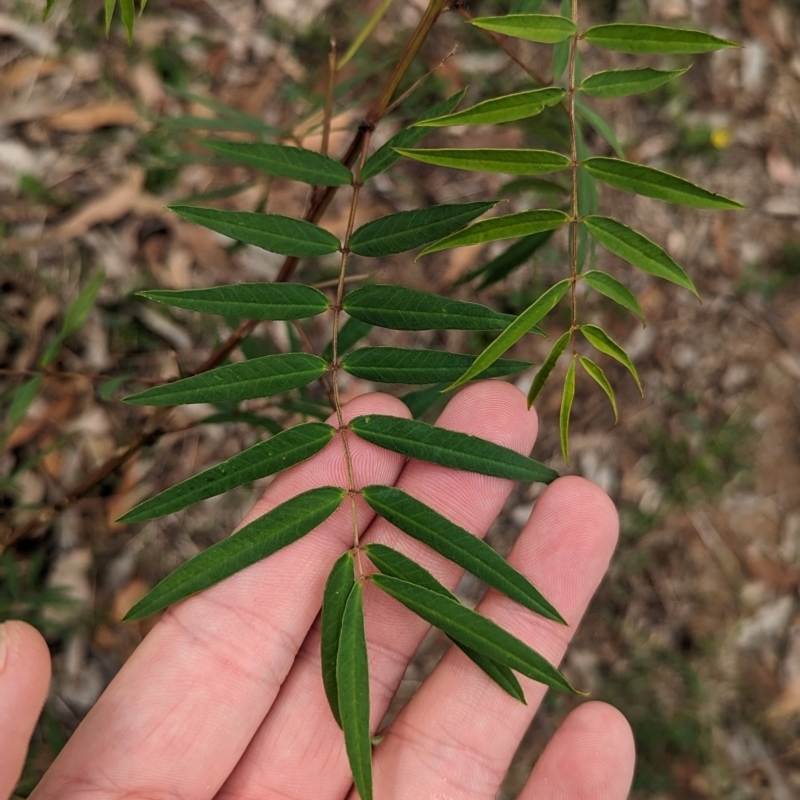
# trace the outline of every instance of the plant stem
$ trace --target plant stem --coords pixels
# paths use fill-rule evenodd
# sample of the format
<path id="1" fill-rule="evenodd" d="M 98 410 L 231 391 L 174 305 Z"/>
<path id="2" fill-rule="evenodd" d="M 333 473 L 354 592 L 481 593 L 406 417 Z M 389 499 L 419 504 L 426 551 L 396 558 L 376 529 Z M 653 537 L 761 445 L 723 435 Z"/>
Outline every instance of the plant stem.
<path id="1" fill-rule="evenodd" d="M 578 270 L 578 236 L 579 214 L 578 182 L 579 169 L 577 139 L 577 127 L 575 98 L 576 90 L 576 65 L 579 34 L 577 29 L 578 21 L 578 0 L 571 0 L 571 17 L 576 26 L 576 31 L 570 42 L 568 70 L 568 112 L 571 158 L 571 185 L 572 189 L 569 240 L 569 253 L 571 284 L 571 307 L 572 311 L 571 338 L 573 358 L 577 356 L 577 292 Z"/>

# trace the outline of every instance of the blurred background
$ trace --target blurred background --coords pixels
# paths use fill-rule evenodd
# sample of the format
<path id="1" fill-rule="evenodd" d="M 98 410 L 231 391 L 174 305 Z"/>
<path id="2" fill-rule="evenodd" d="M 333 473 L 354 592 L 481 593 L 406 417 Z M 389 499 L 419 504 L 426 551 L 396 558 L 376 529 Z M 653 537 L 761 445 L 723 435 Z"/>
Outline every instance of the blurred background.
<path id="1" fill-rule="evenodd" d="M 274 279 L 283 259 L 182 222 L 164 207 L 175 202 L 303 215 L 307 189 L 210 158 L 196 140 L 208 136 L 319 145 L 330 36 L 345 50 L 381 3 L 328 0 L 150 0 L 129 47 L 119 19 L 104 36 L 102 0 L 61 0 L 42 24 L 43 0 L 0 0 L 0 490 L 0 618 L 27 618 L 48 637 L 55 663 L 54 682 L 19 793 L 25 795 L 152 623 L 120 624 L 124 612 L 166 573 L 231 530 L 266 485 L 248 486 L 146 526 L 124 526 L 113 521 L 137 502 L 302 418 L 326 415 L 324 395 L 315 391 L 246 405 L 247 419 L 235 409 L 188 406 L 155 423 L 150 410 L 121 404 L 120 397 L 195 369 L 239 324 L 146 303 L 135 291 Z M 627 158 L 678 174 L 746 204 L 745 212 L 698 211 L 602 189 L 600 208 L 661 244 L 688 271 L 704 299 L 638 272 L 604 252 L 592 257 L 633 288 L 646 315 L 646 327 L 596 294 L 582 297 L 581 313 L 627 347 L 646 386 L 643 400 L 623 367 L 602 362 L 619 395 L 619 423 L 599 388 L 579 379 L 573 414 L 571 466 L 561 460 L 556 422 L 565 363 L 537 402 L 542 427 L 533 457 L 598 482 L 618 504 L 622 525 L 619 551 L 564 663 L 571 681 L 621 709 L 632 723 L 638 746 L 634 798 L 791 798 L 800 796 L 800 425 L 800 7 L 792 0 L 581 0 L 582 22 L 650 22 L 699 28 L 746 45 L 704 57 L 642 59 L 585 48 L 584 71 L 643 65 L 692 68 L 683 77 L 645 96 L 590 104 L 610 124 Z M 352 263 L 360 277 L 450 293 L 514 313 L 566 273 L 565 242 L 556 235 L 512 272 L 469 276 L 508 245 L 461 248 L 413 261 L 410 256 Z M 440 19 L 403 87 L 434 71 L 374 133 L 378 145 L 445 97 L 468 86 L 466 103 L 534 86 L 505 53 L 452 10 Z M 503 213 L 562 201 L 559 183 L 523 182 L 399 163 L 367 186 L 359 221 L 426 204 L 504 196 Z M 426 5 L 422 0 L 396 2 L 338 78 L 329 152 L 340 156 Z M 556 111 L 522 124 L 434 131 L 428 145 L 564 147 L 564 127 Z M 543 745 L 576 700 L 550 694 L 521 747 L 502 796 L 513 798 Z M 489 340 L 462 332 L 403 334 L 372 330 L 365 341 L 475 351 Z M 518 487 L 488 540 L 504 553 L 527 518 L 540 487 Z M 231 357 L 239 359 L 298 347 L 293 329 L 271 322 L 260 326 Z M 533 72 L 548 77 L 552 49 L 516 40 L 508 46 Z M 399 698 L 408 697 L 444 646 L 432 635 L 407 675 Z M 335 257 L 301 261 L 296 279 L 317 284 L 336 276 Z M 321 315 L 303 326 L 318 353 L 330 339 L 330 320 Z M 510 355 L 541 362 L 551 345 L 540 339 L 521 343 Z M 322 221 L 336 233 L 346 224 L 347 202 L 338 196 Z M 463 3 L 473 15 L 503 13 L 526 3 Z M 586 133 L 594 154 L 612 154 L 604 137 Z M 347 397 L 377 388 L 350 377 Z M 547 327 L 558 336 L 569 322 L 555 313 Z M 461 594 L 474 598 L 480 587 L 465 581 Z"/>

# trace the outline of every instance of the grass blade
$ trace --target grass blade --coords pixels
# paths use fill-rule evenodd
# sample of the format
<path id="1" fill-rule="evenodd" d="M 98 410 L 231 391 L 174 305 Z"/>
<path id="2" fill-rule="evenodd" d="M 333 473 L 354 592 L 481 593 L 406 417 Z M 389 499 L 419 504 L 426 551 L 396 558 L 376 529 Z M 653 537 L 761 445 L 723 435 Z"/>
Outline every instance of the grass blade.
<path id="1" fill-rule="evenodd" d="M 165 578 L 130 610 L 124 619 L 128 621 L 141 619 L 215 584 L 296 541 L 319 525 L 337 509 L 345 495 L 345 491 L 337 487 L 321 487 L 298 495 L 250 523 L 228 538 L 213 545 L 192 558 Z"/>

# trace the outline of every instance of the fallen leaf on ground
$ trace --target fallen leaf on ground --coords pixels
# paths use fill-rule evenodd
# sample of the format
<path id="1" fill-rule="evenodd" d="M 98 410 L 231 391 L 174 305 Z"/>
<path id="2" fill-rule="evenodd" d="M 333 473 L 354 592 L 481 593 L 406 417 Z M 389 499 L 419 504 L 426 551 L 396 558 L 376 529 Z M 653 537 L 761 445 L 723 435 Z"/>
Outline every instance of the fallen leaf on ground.
<path id="1" fill-rule="evenodd" d="M 51 129 L 66 132 L 90 132 L 104 127 L 115 126 L 135 126 L 141 121 L 141 117 L 130 102 L 123 100 L 95 104 L 61 112 L 50 116 L 44 121 Z"/>

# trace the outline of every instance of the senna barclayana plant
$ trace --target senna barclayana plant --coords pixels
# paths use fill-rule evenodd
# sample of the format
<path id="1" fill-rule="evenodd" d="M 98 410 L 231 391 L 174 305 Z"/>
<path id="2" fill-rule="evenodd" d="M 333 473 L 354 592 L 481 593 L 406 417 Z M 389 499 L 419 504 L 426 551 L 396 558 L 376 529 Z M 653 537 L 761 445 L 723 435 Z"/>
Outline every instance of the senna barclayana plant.
<path id="1" fill-rule="evenodd" d="M 143 291 L 150 300 L 185 309 L 249 320 L 301 320 L 331 310 L 333 338 L 326 354 L 297 352 L 249 358 L 127 397 L 131 404 L 169 406 L 192 403 L 232 403 L 284 393 L 318 380 L 327 381 L 336 423 L 306 422 L 284 431 L 140 504 L 121 519 L 133 523 L 156 518 L 304 461 L 341 436 L 349 485 L 320 487 L 295 496 L 183 564 L 133 607 L 126 619 L 141 619 L 208 587 L 307 535 L 344 503 L 353 507 L 353 546 L 333 564 L 322 599 L 322 677 L 331 712 L 342 729 L 354 782 L 363 800 L 373 797 L 367 645 L 364 632 L 363 585 L 367 580 L 442 631 L 490 678 L 523 703 L 525 698 L 515 672 L 563 691 L 575 691 L 557 669 L 524 643 L 464 605 L 428 571 L 398 551 L 377 543 L 361 544 L 354 499 L 359 495 L 379 516 L 533 612 L 563 625 L 558 609 L 487 544 L 402 490 L 385 484 L 356 488 L 348 441 L 354 436 L 411 458 L 512 480 L 550 482 L 558 475 L 549 467 L 491 442 L 415 420 L 368 414 L 345 423 L 338 391 L 341 371 L 373 382 L 434 385 L 423 393 L 428 399 L 473 379 L 511 375 L 533 365 L 501 356 L 524 335 L 542 335 L 539 322 L 562 302 L 569 303 L 571 322 L 536 373 L 527 400 L 532 405 L 563 353 L 571 353 L 562 393 L 559 427 L 564 458 L 569 460 L 569 421 L 578 367 L 602 388 L 617 413 L 614 391 L 602 368 L 582 351 L 589 347 L 625 365 L 641 389 L 635 367 L 624 349 L 599 326 L 580 322 L 577 285 L 582 282 L 642 318 L 636 296 L 617 278 L 594 268 L 583 270 L 596 244 L 647 272 L 697 293 L 689 276 L 661 247 L 617 220 L 599 214 L 597 182 L 664 201 L 709 209 L 737 209 L 741 205 L 668 173 L 626 161 L 610 127 L 582 98 L 616 98 L 651 90 L 681 75 L 685 69 L 623 68 L 580 77 L 579 41 L 612 51 L 640 54 L 693 54 L 736 45 L 702 32 L 649 25 L 609 24 L 579 29 L 577 1 L 563 3 L 561 15 L 526 13 L 471 19 L 471 24 L 491 33 L 555 45 L 553 82 L 456 110 L 464 92 L 447 99 L 371 154 L 369 125 L 350 166 L 320 153 L 279 143 L 205 142 L 207 149 L 229 161 L 318 187 L 349 187 L 352 204 L 343 240 L 316 223 L 280 215 L 174 205 L 175 214 L 236 240 L 296 259 L 340 253 L 338 282 L 332 297 L 311 286 L 292 283 L 252 283 L 184 291 Z M 559 227 L 567 230 L 568 254 L 566 274 L 516 317 L 487 307 L 397 285 L 367 285 L 345 292 L 350 257 L 380 258 L 422 248 L 421 255 L 470 244 L 517 239 L 504 253 L 466 276 L 487 285 L 523 263 Z M 439 167 L 523 176 L 568 173 L 571 199 L 561 208 L 536 208 L 477 220 L 497 204 L 492 200 L 431 206 L 387 215 L 354 228 L 361 186 L 403 158 Z M 416 146 L 432 128 L 503 123 L 530 118 L 555 105 L 567 116 L 570 152 L 535 149 L 430 149 Z M 373 325 L 398 330 L 463 330 L 500 332 L 477 357 L 443 351 L 392 347 L 354 347 Z M 616 150 L 616 158 L 589 156 L 582 126 L 591 125 Z M 544 3 L 523 4 L 537 12 Z"/>

